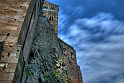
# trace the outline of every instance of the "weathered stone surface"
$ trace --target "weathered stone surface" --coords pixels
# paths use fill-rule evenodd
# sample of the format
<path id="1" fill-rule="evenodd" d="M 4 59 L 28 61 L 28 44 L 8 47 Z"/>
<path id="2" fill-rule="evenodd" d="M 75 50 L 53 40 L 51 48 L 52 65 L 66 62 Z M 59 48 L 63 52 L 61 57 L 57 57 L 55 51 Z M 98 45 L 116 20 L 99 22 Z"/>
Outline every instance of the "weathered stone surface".
<path id="1" fill-rule="evenodd" d="M 48 10 L 47 11 L 43 8 L 42 7 L 43 3 L 44 0 L 1 0 L 0 3 L 0 83 L 82 83 L 82 76 L 80 71 L 80 67 L 77 64 L 76 57 L 76 53 L 74 49 L 69 45 L 57 37 L 58 31 L 58 5 L 55 5 L 49 2 L 45 2 L 43 7 L 48 6 Z M 42 14 L 41 10 L 43 9 L 43 15 Z"/>
<path id="2" fill-rule="evenodd" d="M 58 15 L 59 9 L 58 5 L 56 5 L 52 3 L 45 1 L 43 7 L 43 15 L 47 18 L 48 18 L 49 21 L 55 31 L 55 32 L 58 37 Z"/>

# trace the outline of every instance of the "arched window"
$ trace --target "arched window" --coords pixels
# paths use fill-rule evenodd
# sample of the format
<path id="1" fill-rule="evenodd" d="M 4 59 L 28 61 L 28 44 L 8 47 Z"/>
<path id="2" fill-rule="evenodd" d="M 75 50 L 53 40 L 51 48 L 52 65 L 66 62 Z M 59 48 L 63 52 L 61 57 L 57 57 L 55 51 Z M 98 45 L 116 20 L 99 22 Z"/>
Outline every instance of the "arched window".
<path id="1" fill-rule="evenodd" d="M 65 56 L 67 53 L 67 52 L 65 48 L 63 48 L 62 52 Z"/>
<path id="2" fill-rule="evenodd" d="M 51 7 L 50 10 L 51 12 L 55 12 L 55 8 L 53 7 Z"/>
<path id="3" fill-rule="evenodd" d="M 48 10 L 48 8 L 49 7 L 45 6 L 44 5 L 43 10 Z"/>
<path id="4" fill-rule="evenodd" d="M 51 17 L 52 19 L 53 22 L 53 16 Z"/>
<path id="5" fill-rule="evenodd" d="M 51 20 L 51 16 L 50 15 L 49 20 Z"/>
<path id="6" fill-rule="evenodd" d="M 50 16 L 49 19 L 51 21 L 53 21 L 53 16 Z"/>
<path id="7" fill-rule="evenodd" d="M 71 52 L 70 56 L 73 61 L 75 59 L 74 54 L 75 53 Z"/>

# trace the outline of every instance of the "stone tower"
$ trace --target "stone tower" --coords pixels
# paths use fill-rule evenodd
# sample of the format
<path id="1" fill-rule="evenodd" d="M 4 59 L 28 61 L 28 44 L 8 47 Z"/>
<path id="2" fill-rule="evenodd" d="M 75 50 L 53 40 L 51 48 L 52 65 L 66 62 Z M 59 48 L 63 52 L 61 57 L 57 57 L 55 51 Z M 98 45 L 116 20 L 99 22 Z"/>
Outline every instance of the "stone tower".
<path id="1" fill-rule="evenodd" d="M 58 35 L 58 12 L 59 10 L 58 5 L 56 5 L 50 2 L 46 1 L 45 0 L 43 7 L 43 16 L 45 16 L 49 21 L 53 27 L 55 31 L 56 35 Z"/>
<path id="2" fill-rule="evenodd" d="M 82 80 L 82 76 L 80 70 L 80 68 L 77 63 L 76 58 L 76 52 L 73 48 L 73 47 L 69 45 L 65 42 L 57 37 L 58 33 L 58 9 L 59 11 L 58 5 L 53 4 L 49 2 L 43 2 L 46 0 L 0 0 L 0 83 L 83 83 Z"/>

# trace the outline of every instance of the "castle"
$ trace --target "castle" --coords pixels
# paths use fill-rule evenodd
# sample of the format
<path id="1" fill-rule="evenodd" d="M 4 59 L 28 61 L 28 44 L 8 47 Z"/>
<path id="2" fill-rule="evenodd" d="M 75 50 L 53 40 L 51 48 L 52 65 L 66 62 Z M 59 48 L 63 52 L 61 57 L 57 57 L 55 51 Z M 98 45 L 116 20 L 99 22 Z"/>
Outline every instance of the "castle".
<path id="1" fill-rule="evenodd" d="M 72 47 L 62 40 L 58 38 L 58 12 L 59 10 L 58 5 L 42 0 L 0 0 L 0 52 L 0 83 L 83 83 L 80 68 L 77 64 L 76 57 L 76 52 Z"/>

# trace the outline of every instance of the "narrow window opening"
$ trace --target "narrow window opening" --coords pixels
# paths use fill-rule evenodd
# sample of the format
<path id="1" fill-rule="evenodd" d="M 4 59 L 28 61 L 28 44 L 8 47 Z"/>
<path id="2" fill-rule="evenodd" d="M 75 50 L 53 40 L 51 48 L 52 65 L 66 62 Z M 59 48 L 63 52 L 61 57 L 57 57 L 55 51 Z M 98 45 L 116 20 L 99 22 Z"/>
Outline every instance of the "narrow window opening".
<path id="1" fill-rule="evenodd" d="M 73 61 L 74 59 L 74 53 L 72 51 L 70 56 Z"/>
<path id="2" fill-rule="evenodd" d="M 12 45 L 9 46 L 12 47 Z"/>
<path id="3" fill-rule="evenodd" d="M 38 81 L 42 83 L 42 81 L 40 77 L 39 76 Z"/>
<path id="4" fill-rule="evenodd" d="M 51 7 L 50 10 L 51 12 L 55 12 L 55 8 L 53 7 Z"/>
<path id="5" fill-rule="evenodd" d="M 7 36 L 10 36 L 10 33 L 7 33 Z"/>
<path id="6" fill-rule="evenodd" d="M 62 52 L 65 56 L 67 53 L 67 52 L 65 48 L 63 48 Z"/>
<path id="7" fill-rule="evenodd" d="M 3 48 L 3 46 L 4 42 L 2 42 L 4 41 L 0 42 L 0 55 L 1 55 Z"/>
<path id="8" fill-rule="evenodd" d="M 50 15 L 49 20 L 52 20 Z"/>
<path id="9" fill-rule="evenodd" d="M 60 82 L 57 78 L 57 83 L 61 83 Z"/>
<path id="10" fill-rule="evenodd" d="M 9 58 L 10 54 L 10 53 L 8 53 L 7 55 Z"/>
<path id="11" fill-rule="evenodd" d="M 34 54 L 31 50 L 29 58 L 31 60 L 33 57 L 34 59 Z"/>
<path id="12" fill-rule="evenodd" d="M 1 42 L 0 43 L 0 57 L 3 49 L 3 46 L 4 42 L 10 34 L 11 33 L 7 33 L 7 37 Z M 3 57 L 3 56 L 2 55 L 2 57 Z"/>
<path id="13" fill-rule="evenodd" d="M 34 54 L 31 50 L 28 61 L 28 64 L 30 64 L 31 60 L 34 59 Z"/>
<path id="14" fill-rule="evenodd" d="M 49 7 L 45 6 L 44 5 L 43 10 L 47 11 L 45 10 L 48 10 L 48 8 Z"/>
<path id="15" fill-rule="evenodd" d="M 52 22 L 53 20 L 53 15 L 52 17 Z"/>

